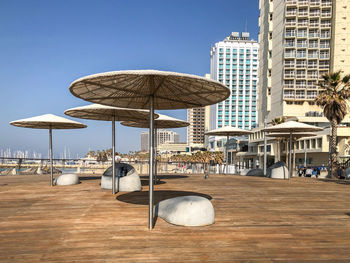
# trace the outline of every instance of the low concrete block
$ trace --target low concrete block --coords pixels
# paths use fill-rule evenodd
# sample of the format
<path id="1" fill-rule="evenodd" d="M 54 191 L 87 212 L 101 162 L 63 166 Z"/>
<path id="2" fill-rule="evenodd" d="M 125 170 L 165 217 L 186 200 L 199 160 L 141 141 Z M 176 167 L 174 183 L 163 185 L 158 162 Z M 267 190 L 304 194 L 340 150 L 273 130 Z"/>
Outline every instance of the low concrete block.
<path id="1" fill-rule="evenodd" d="M 59 176 L 55 179 L 55 185 L 70 185 L 79 184 L 80 182 L 79 178 L 77 174 L 63 174 Z"/>
<path id="2" fill-rule="evenodd" d="M 199 196 L 182 196 L 164 200 L 158 203 L 155 208 L 156 212 L 155 214 L 163 219 L 169 223 L 176 225 L 187 226 L 203 226 L 213 224 L 215 221 L 215 214 L 213 206 L 211 202 L 206 198 Z"/>
<path id="3" fill-rule="evenodd" d="M 131 165 L 123 163 L 116 163 L 116 173 L 115 188 L 117 191 L 124 192 L 141 191 L 142 187 L 141 185 L 141 181 L 139 176 L 135 169 Z M 112 167 L 111 165 L 104 173 L 101 178 L 101 188 L 104 189 L 112 189 Z"/>
<path id="4" fill-rule="evenodd" d="M 256 168 L 257 169 L 253 169 L 249 170 L 249 172 L 245 175 L 247 176 L 251 176 L 264 177 L 264 173 L 262 169 Z"/>

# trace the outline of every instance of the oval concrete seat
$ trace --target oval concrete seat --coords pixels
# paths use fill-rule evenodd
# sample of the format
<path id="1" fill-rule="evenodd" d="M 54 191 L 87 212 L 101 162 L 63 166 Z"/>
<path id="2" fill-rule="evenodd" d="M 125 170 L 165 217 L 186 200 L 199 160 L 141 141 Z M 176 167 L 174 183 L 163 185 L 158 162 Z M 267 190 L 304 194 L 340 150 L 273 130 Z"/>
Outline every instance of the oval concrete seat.
<path id="1" fill-rule="evenodd" d="M 77 174 L 63 174 L 59 176 L 55 179 L 55 185 L 70 185 L 79 184 L 80 182 L 79 178 Z"/>
<path id="2" fill-rule="evenodd" d="M 285 164 L 284 162 L 280 161 L 270 166 L 267 170 L 267 177 L 274 179 L 288 179 L 288 169 Z"/>
<path id="3" fill-rule="evenodd" d="M 213 224 L 215 220 L 215 214 L 213 206 L 211 202 L 206 198 L 199 196 L 182 196 L 164 200 L 160 202 L 156 205 L 156 216 L 160 217 L 169 223 L 176 225 L 187 226 L 203 226 Z"/>
<path id="4" fill-rule="evenodd" d="M 124 163 L 116 163 L 115 168 L 116 166 L 116 173 L 115 188 L 117 191 L 124 192 L 141 191 L 142 187 L 141 185 L 141 181 L 139 176 L 135 169 L 131 165 Z M 103 174 L 101 178 L 101 188 L 104 189 L 112 189 L 112 166 L 110 166 Z"/>

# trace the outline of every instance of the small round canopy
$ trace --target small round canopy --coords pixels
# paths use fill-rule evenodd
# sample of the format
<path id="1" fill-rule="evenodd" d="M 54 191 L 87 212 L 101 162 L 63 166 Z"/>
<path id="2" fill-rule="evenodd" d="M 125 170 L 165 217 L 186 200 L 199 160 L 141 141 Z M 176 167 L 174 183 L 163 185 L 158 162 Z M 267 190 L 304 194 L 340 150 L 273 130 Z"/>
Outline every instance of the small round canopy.
<path id="1" fill-rule="evenodd" d="M 302 132 L 304 133 L 294 133 L 293 132 L 292 137 L 297 139 L 299 138 L 308 137 L 312 137 L 317 135 L 314 133 Z M 270 133 L 265 136 L 271 137 L 280 138 L 288 138 L 290 137 L 290 133 Z"/>
<path id="2" fill-rule="evenodd" d="M 78 118 L 95 120 L 112 121 L 114 116 L 114 121 L 123 121 L 140 120 L 149 121 L 149 111 L 115 107 L 102 105 L 98 104 L 92 104 L 90 105 L 82 106 L 69 109 L 64 112 L 67 115 Z M 156 114 L 153 115 L 157 118 L 159 116 Z"/>
<path id="3" fill-rule="evenodd" d="M 155 128 L 177 128 L 186 127 L 190 125 L 188 122 L 174 118 L 171 117 L 166 115 L 160 114 L 158 114 L 159 118 L 154 120 L 154 124 Z M 135 122 L 131 121 L 127 121 L 125 122 L 121 122 L 122 125 L 131 127 L 144 128 L 149 128 L 149 122 L 143 121 L 137 121 Z"/>
<path id="4" fill-rule="evenodd" d="M 84 124 L 68 119 L 58 116 L 51 114 L 45 114 L 39 116 L 23 119 L 18 120 L 10 122 L 10 124 L 15 126 L 27 128 L 48 129 L 71 129 L 84 128 L 88 127 Z"/>
<path id="5" fill-rule="evenodd" d="M 206 132 L 205 135 L 220 136 L 238 136 L 250 134 L 253 132 L 246 130 L 245 130 L 238 128 L 229 126 L 225 126 L 225 127 L 220 128 Z"/>
<path id="6" fill-rule="evenodd" d="M 71 93 L 75 96 L 90 102 L 113 106 L 142 109 L 149 109 L 150 96 L 154 97 L 154 108 L 159 110 L 174 109 L 183 109 L 187 108 L 200 107 L 217 103 L 229 97 L 230 91 L 226 86 L 216 81 L 193 75 L 171 72 L 152 70 L 132 70 L 128 71 L 116 71 L 97 74 L 92 75 L 81 78 L 71 83 L 70 88 Z"/>
<path id="7" fill-rule="evenodd" d="M 262 131 L 269 132 L 278 132 L 276 133 L 285 132 L 291 133 L 298 132 L 309 132 L 320 131 L 324 129 L 316 126 L 310 125 L 304 123 L 293 121 L 289 121 L 280 124 L 262 129 Z"/>

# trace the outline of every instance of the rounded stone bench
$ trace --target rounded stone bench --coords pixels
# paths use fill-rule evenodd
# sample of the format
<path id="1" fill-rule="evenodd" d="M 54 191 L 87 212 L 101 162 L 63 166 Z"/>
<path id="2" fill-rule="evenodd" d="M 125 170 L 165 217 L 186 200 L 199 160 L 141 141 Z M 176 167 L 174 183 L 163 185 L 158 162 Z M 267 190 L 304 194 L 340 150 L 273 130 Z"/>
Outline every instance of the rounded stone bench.
<path id="1" fill-rule="evenodd" d="M 79 178 L 77 174 L 63 174 L 59 176 L 55 179 L 55 185 L 72 185 L 79 184 L 80 182 Z"/>
<path id="2" fill-rule="evenodd" d="M 274 164 L 267 169 L 267 177 L 274 179 L 288 179 L 288 169 L 285 164 L 285 163 L 280 161 Z"/>
<path id="3" fill-rule="evenodd" d="M 169 223 L 176 225 L 187 226 L 203 226 L 213 224 L 215 220 L 215 214 L 213 206 L 211 202 L 206 198 L 199 196 L 182 196 L 164 200 L 160 202 L 156 205 L 155 211 L 155 215 L 160 217 Z"/>
<path id="4" fill-rule="evenodd" d="M 141 191 L 142 187 L 141 185 L 141 181 L 139 176 L 135 169 L 131 165 L 124 163 L 116 163 L 115 168 L 116 166 L 116 173 L 115 188 L 117 191 L 124 192 Z M 101 188 L 111 190 L 112 188 L 112 166 L 110 166 L 103 174 L 101 178 Z"/>

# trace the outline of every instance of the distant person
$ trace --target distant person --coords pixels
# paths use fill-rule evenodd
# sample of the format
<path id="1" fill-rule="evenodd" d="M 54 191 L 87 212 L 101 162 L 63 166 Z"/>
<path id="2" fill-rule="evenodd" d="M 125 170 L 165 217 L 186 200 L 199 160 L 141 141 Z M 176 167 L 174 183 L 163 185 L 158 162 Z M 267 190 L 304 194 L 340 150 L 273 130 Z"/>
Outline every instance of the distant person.
<path id="1" fill-rule="evenodd" d="M 313 172 L 314 171 L 310 168 L 307 168 L 305 172 L 305 177 L 311 177 Z"/>
<path id="2" fill-rule="evenodd" d="M 312 177 L 318 178 L 317 177 L 317 170 L 315 167 L 312 172 Z"/>

